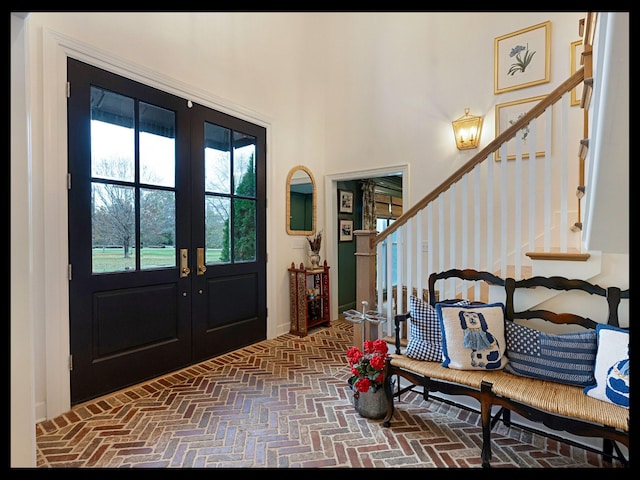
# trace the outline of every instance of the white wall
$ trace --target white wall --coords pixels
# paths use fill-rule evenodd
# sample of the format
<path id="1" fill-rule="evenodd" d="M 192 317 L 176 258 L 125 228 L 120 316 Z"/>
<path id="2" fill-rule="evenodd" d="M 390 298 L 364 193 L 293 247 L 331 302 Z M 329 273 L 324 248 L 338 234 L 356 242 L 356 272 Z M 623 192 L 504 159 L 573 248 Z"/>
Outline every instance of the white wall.
<path id="1" fill-rule="evenodd" d="M 11 361 L 10 401 L 11 418 L 11 466 L 16 467 L 30 467 L 35 465 L 35 424 L 36 420 L 34 378 L 34 338 L 32 297 L 34 273 L 33 254 L 30 240 L 31 236 L 32 212 L 29 186 L 31 173 L 30 162 L 28 120 L 27 115 L 30 105 L 27 89 L 29 74 L 26 63 L 27 34 L 22 15 L 11 15 L 11 186 L 10 235 L 11 249 L 11 291 L 10 295 L 11 315 L 10 331 Z M 36 302 L 42 304 L 42 298 Z"/>
<path id="2" fill-rule="evenodd" d="M 38 272 L 25 278 L 12 276 L 12 418 L 17 414 L 21 424 L 12 426 L 12 440 L 22 432 L 26 440 L 12 445 L 12 456 L 28 463 L 33 454 L 33 418 L 50 418 L 68 409 L 68 305 L 66 271 L 66 120 L 64 86 L 67 54 L 135 78 L 160 85 L 172 92 L 268 127 L 267 189 L 268 201 L 267 251 L 269 260 L 267 274 L 268 336 L 273 337 L 289 330 L 287 266 L 306 260 L 306 239 L 285 234 L 285 181 L 290 168 L 303 163 L 313 172 L 322 198 L 326 176 L 408 164 L 408 207 L 467 161 L 474 152 L 455 149 L 450 124 L 470 106 L 471 113 L 485 115 L 482 145 L 492 140 L 495 104 L 547 93 L 569 76 L 569 44 L 578 38 L 579 12 L 491 13 L 98 13 L 39 12 L 28 15 L 24 52 L 17 48 L 12 17 L 12 91 L 21 81 L 13 55 L 22 56 L 27 71 L 24 115 L 12 113 L 12 167 L 20 167 L 12 176 L 12 259 L 17 255 Z M 493 95 L 493 42 L 495 37 L 551 19 L 551 83 L 497 95 Z M 335 228 L 323 198 L 318 199 L 318 227 L 328 232 Z M 326 241 L 322 252 L 325 259 L 331 252 L 332 242 Z M 628 221 L 628 209 L 620 209 L 620 221 Z M 30 136 L 16 127 L 27 122 Z M 34 348 L 33 369 L 29 357 L 28 348 Z M 332 271 L 332 283 L 337 286 L 337 271 Z M 15 138 L 22 148 L 13 150 Z"/>

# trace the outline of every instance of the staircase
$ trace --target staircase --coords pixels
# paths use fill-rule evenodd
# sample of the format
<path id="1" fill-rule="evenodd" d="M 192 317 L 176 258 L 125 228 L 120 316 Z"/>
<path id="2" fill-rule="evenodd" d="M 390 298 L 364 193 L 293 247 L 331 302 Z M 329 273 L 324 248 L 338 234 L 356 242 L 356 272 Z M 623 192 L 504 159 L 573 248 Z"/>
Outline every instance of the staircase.
<path id="1" fill-rule="evenodd" d="M 589 12 L 577 27 L 583 43 L 582 67 L 498 136 L 431 192 L 407 210 L 384 231 L 356 231 L 357 286 L 356 303 L 366 301 L 391 319 L 396 312 L 408 310 L 407 292 L 422 292 L 425 297 L 429 273 L 455 268 L 491 271 L 501 277 L 525 278 L 535 275 L 557 275 L 586 279 L 600 272 L 600 256 L 583 250 L 581 214 L 585 200 L 585 160 L 589 146 L 588 112 L 593 90 L 593 43 L 597 14 Z M 489 301 L 489 292 L 469 289 L 458 280 L 452 279 L 443 285 L 438 298 L 460 297 L 483 301 Z M 571 91 L 582 83 L 579 109 L 571 106 Z M 387 301 L 386 291 L 391 291 L 394 301 Z M 386 334 L 390 335 L 393 327 L 388 321 Z"/>

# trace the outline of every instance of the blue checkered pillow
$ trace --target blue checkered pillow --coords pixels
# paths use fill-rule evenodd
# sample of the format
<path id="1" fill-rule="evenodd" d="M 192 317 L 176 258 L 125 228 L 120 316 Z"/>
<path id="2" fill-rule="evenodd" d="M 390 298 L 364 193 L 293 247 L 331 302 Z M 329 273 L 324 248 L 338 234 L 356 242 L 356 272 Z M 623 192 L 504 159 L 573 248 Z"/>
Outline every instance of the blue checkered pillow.
<path id="1" fill-rule="evenodd" d="M 505 367 L 505 371 L 518 375 L 585 387 L 594 383 L 594 368 L 597 350 L 597 339 L 596 330 L 575 333 L 559 334 L 550 334 L 505 320 L 506 353 L 509 361 Z"/>
<path id="2" fill-rule="evenodd" d="M 439 319 L 435 308 L 428 303 L 415 296 L 411 295 L 409 299 L 410 317 L 409 321 L 410 333 L 405 355 L 409 358 L 420 360 L 442 362 L 442 336 L 440 328 Z M 466 300 L 461 300 L 454 303 L 461 305 L 468 305 L 471 303 Z"/>

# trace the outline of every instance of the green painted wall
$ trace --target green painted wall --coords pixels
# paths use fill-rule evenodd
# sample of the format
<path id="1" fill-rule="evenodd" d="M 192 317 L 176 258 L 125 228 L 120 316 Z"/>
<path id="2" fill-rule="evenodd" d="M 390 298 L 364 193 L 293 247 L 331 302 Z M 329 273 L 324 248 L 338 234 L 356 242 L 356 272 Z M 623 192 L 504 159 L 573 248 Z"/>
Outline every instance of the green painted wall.
<path id="1" fill-rule="evenodd" d="M 336 235 L 338 235 L 338 264 L 337 268 L 338 276 L 338 312 L 340 313 L 346 310 L 356 308 L 356 260 L 355 256 L 356 246 L 355 236 L 352 241 L 339 241 L 339 220 L 353 220 L 354 230 L 358 230 L 362 228 L 362 194 L 360 181 L 345 181 L 343 182 L 337 182 L 337 189 L 352 191 L 354 195 L 353 213 L 338 213 L 336 229 Z M 336 198 L 337 203 L 340 198 Z"/>

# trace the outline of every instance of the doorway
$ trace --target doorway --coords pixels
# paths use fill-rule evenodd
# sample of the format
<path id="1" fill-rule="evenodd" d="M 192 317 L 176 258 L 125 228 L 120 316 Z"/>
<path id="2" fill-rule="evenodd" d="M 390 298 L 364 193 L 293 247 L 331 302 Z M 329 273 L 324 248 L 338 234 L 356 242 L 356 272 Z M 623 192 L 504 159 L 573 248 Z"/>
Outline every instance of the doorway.
<path id="1" fill-rule="evenodd" d="M 69 58 L 68 73 L 71 94 L 68 99 L 69 207 L 69 296 L 72 405 L 265 339 L 266 336 L 266 130 L 262 127 Z"/>
<path id="2" fill-rule="evenodd" d="M 355 251 L 355 243 L 352 247 L 353 252 L 344 252 L 344 247 L 340 246 L 338 227 L 341 216 L 338 205 L 338 193 L 342 182 L 362 182 L 368 179 L 382 179 L 386 177 L 397 177 L 401 179 L 403 206 L 409 201 L 408 172 L 409 168 L 407 164 L 394 166 L 329 175 L 325 184 L 325 209 L 327 218 L 331 219 L 325 227 L 327 242 L 327 263 L 338 266 L 334 271 L 337 276 L 331 283 L 331 292 L 332 298 L 339 299 L 339 282 L 344 276 L 340 269 L 341 262 L 347 257 L 350 262 L 355 262 L 352 256 Z M 337 301 L 332 303 L 332 309 L 331 318 L 338 318 L 339 312 L 339 306 Z M 345 281 L 355 282 L 355 273 L 353 276 L 345 275 Z M 353 302 L 357 302 L 354 297 Z"/>

